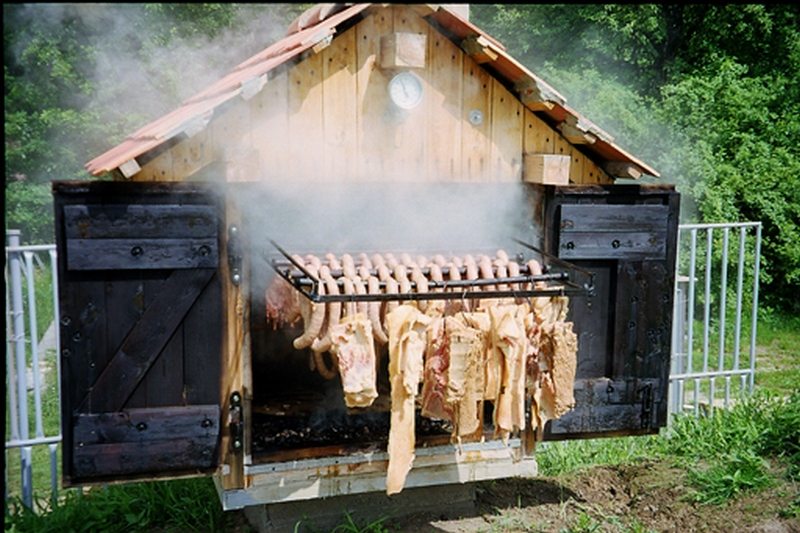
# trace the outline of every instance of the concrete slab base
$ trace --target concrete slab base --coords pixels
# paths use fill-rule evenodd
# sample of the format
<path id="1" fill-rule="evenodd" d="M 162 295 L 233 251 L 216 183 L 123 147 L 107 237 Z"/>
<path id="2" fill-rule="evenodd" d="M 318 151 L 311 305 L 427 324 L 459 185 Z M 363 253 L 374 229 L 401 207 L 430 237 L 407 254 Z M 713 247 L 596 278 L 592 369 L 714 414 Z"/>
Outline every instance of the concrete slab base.
<path id="1" fill-rule="evenodd" d="M 389 497 L 384 492 L 376 492 L 246 507 L 243 511 L 249 522 L 259 533 L 286 532 L 293 533 L 330 531 L 337 526 L 348 523 L 348 514 L 359 530 L 369 524 L 382 519 L 387 523 L 393 519 L 415 515 L 427 515 L 440 520 L 476 514 L 475 484 L 469 483 L 404 489 L 401 493 Z"/>

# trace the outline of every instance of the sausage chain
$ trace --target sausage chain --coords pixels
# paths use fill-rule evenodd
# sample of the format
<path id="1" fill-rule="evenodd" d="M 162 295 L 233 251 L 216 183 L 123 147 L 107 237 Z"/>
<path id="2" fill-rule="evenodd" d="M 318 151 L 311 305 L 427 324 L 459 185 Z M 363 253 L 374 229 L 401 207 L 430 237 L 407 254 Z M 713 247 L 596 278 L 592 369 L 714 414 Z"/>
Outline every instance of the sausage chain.
<path id="1" fill-rule="evenodd" d="M 427 258 L 421 255 L 413 257 L 405 252 L 397 258 L 392 253 L 367 255 L 362 253 L 357 256 L 357 261 L 349 254 L 342 255 L 341 260 L 334 254 L 328 252 L 323 260 L 313 255 L 291 257 L 312 276 L 320 280 L 317 288 L 319 295 L 371 295 L 439 292 L 460 288 L 447 289 L 447 281 L 453 281 L 518 277 L 524 270 L 530 275 L 542 275 L 542 268 L 538 261 L 530 260 L 523 266 L 510 259 L 505 251 L 499 250 L 494 258 L 484 255 L 476 257 L 468 254 L 463 259 L 455 255 L 448 260 L 440 254 Z M 400 304 L 397 300 L 354 301 L 319 303 L 311 302 L 304 298 L 295 299 L 293 310 L 281 310 L 280 305 L 287 298 L 269 300 L 271 294 L 284 294 L 274 290 L 267 292 L 268 319 L 278 326 L 288 323 L 285 318 L 289 312 L 299 314 L 305 331 L 292 342 L 296 349 L 312 348 L 314 365 L 323 377 L 331 380 L 337 373 L 336 355 L 331 352 L 332 365 L 325 364 L 323 354 L 331 351 L 330 331 L 344 316 L 361 314 L 370 321 L 375 341 L 380 344 L 388 343 L 386 316 Z M 466 301 L 418 300 L 413 303 L 422 311 L 432 316 L 441 316 L 462 310 Z M 482 286 L 483 291 L 527 290 L 532 288 L 541 289 L 547 285 L 542 281 L 503 283 Z M 481 306 L 480 300 L 473 300 L 465 310 L 475 310 Z M 284 280 L 278 278 L 275 282 L 287 285 Z"/>

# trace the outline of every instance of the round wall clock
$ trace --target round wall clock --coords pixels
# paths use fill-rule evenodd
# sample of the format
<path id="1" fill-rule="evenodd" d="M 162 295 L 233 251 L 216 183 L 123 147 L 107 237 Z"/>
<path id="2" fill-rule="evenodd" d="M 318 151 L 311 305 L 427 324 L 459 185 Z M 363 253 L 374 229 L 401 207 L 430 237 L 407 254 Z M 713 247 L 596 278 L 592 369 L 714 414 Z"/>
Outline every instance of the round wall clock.
<path id="1" fill-rule="evenodd" d="M 404 71 L 395 75 L 390 81 L 388 87 L 390 97 L 393 103 L 398 107 L 405 110 L 410 110 L 418 106 L 422 100 L 423 94 L 423 86 L 421 80 L 414 74 L 408 71 Z"/>

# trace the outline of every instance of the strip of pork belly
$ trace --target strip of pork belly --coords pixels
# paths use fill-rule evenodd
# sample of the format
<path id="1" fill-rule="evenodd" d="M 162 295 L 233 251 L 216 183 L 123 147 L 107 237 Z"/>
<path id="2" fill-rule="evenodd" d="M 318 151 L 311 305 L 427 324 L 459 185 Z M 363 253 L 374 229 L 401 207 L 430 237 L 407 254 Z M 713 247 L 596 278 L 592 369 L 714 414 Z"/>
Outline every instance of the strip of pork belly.
<path id="1" fill-rule="evenodd" d="M 512 431 L 524 428 L 524 417 L 514 416 L 513 398 L 524 398 L 524 359 L 526 338 L 524 327 L 518 318 L 518 305 L 498 305 L 490 308 L 489 312 L 492 324 L 492 333 L 494 340 L 495 352 L 500 358 L 500 385 L 494 407 L 494 421 L 495 433 L 506 440 Z M 517 391 L 522 387 L 522 395 Z M 524 413 L 524 405 L 522 411 Z"/>
<path id="2" fill-rule="evenodd" d="M 449 421 L 453 420 L 453 408 L 446 399 L 448 384 L 448 373 L 450 364 L 449 357 L 449 339 L 446 333 L 446 318 L 436 318 L 429 325 L 426 332 L 427 342 L 424 365 L 421 404 L 421 414 L 429 418 Z"/>
<path id="3" fill-rule="evenodd" d="M 532 315 L 529 304 L 517 305 L 516 318 L 516 322 L 520 329 L 522 348 L 517 359 L 514 360 L 514 364 L 511 368 L 511 418 L 514 428 L 524 430 L 526 426 L 525 406 L 526 400 L 527 372 L 527 365 L 528 355 L 531 351 L 529 335 L 527 335 L 526 322 L 527 317 Z"/>
<path id="4" fill-rule="evenodd" d="M 449 338 L 449 367 L 446 399 L 449 403 L 454 405 L 453 430 L 453 435 L 460 444 L 462 437 L 475 433 L 480 425 L 480 408 L 483 398 L 483 337 L 481 331 L 468 325 L 462 314 L 455 317 L 446 317 L 446 331 Z"/>
<path id="5" fill-rule="evenodd" d="M 389 460 L 386 483 L 388 496 L 400 492 L 403 488 L 407 475 L 413 465 L 415 444 L 415 400 L 418 390 L 423 364 L 423 357 L 426 346 L 426 329 L 432 319 L 420 312 L 417 307 L 409 304 L 402 304 L 387 315 L 389 343 L 389 366 L 391 390 L 391 417 L 388 447 Z"/>
<path id="6" fill-rule="evenodd" d="M 539 359 L 541 347 L 541 324 L 536 318 L 533 312 L 529 312 L 525 317 L 524 321 L 526 334 L 528 338 L 526 358 L 526 385 L 528 394 L 531 399 L 531 406 L 530 425 L 536 441 L 541 440 L 543 430 L 543 426 L 546 420 L 543 420 L 540 410 L 541 398 L 541 375 L 539 363 Z"/>
<path id="7" fill-rule="evenodd" d="M 555 419 L 570 411 L 575 406 L 574 391 L 574 384 L 577 362 L 577 337 L 573 330 L 573 326 L 571 322 L 558 321 L 542 324 L 542 334 L 540 359 L 541 381 L 541 403 L 540 407 L 543 416 L 549 419 Z"/>
<path id="8" fill-rule="evenodd" d="M 372 331 L 372 325 L 366 315 L 358 313 L 343 318 L 340 323 L 331 328 L 332 350 L 336 353 L 338 360 L 338 368 L 341 379 L 346 407 L 369 407 L 378 395 L 376 385 L 376 357 Z"/>

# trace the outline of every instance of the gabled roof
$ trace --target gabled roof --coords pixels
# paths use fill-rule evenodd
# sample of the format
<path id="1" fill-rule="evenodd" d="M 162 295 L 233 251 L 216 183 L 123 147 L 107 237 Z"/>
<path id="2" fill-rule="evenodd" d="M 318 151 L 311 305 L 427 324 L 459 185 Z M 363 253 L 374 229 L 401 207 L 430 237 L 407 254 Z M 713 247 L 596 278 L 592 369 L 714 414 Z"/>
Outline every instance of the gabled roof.
<path id="1" fill-rule="evenodd" d="M 364 11 L 377 4 L 318 4 L 304 13 L 293 22 L 284 38 L 235 67 L 229 74 L 199 93 L 183 102 L 177 109 L 137 130 L 118 145 L 86 163 L 85 168 L 95 176 L 114 170 L 129 161 L 147 153 L 182 133 L 200 129 L 210 120 L 216 108 L 239 95 L 247 96 L 261 89 L 266 82 L 270 72 L 300 56 L 304 52 L 336 34 L 339 27 L 361 16 Z M 424 4 L 431 12 L 425 18 L 463 49 L 465 43 L 475 43 L 492 59 L 483 66 L 517 93 L 523 103 L 565 134 L 584 136 L 588 143 L 583 146 L 604 162 L 634 165 L 643 174 L 659 176 L 658 172 L 615 144 L 612 137 L 566 104 L 566 99 L 545 82 L 509 55 L 503 45 L 454 11 L 442 5 Z"/>

